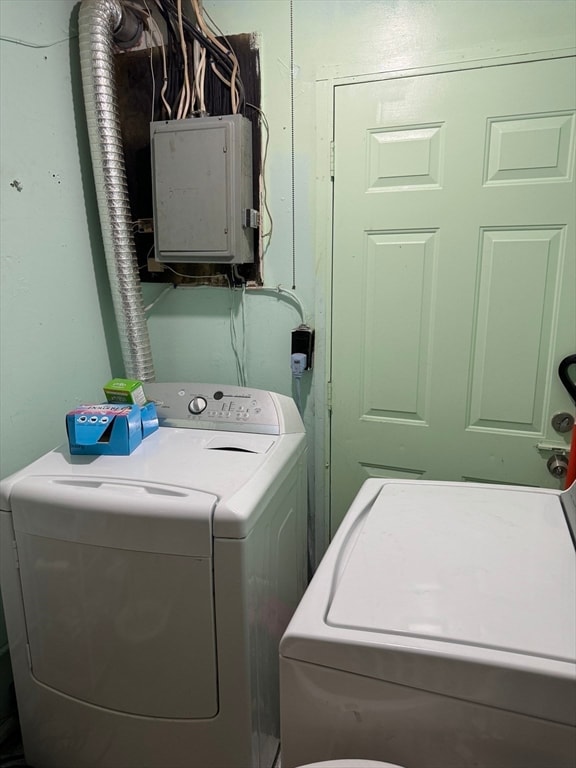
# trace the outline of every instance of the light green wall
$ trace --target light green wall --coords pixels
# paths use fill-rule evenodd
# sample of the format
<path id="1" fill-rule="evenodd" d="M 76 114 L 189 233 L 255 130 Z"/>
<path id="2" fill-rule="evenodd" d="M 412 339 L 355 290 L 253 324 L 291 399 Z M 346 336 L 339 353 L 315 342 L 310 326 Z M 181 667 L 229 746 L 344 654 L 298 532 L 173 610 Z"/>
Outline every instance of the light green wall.
<path id="1" fill-rule="evenodd" d="M 312 454 L 311 469 L 315 469 L 318 533 L 325 529 L 321 518 L 325 469 L 324 443 L 323 354 L 329 276 L 327 272 L 329 226 L 322 220 L 329 216 L 329 202 L 318 215 L 319 187 L 325 187 L 328 170 L 327 132 L 330 126 L 330 108 L 318 103 L 318 81 L 384 71 L 403 70 L 568 48 L 576 46 L 576 3 L 571 0 L 293 0 L 294 48 L 296 237 L 296 290 L 317 330 L 316 386 L 310 387 L 310 373 L 305 384 L 307 391 L 305 420 Z M 254 32 L 258 35 L 262 83 L 262 104 L 268 118 L 271 132 L 266 173 L 269 203 L 274 220 L 274 234 L 264 262 L 265 284 L 291 287 L 291 231 L 290 8 L 289 0 L 205 0 L 205 7 L 226 34 Z M 235 368 L 229 340 L 229 296 L 227 290 L 202 289 L 174 290 L 152 310 L 149 324 L 159 379 L 235 380 Z M 289 363 L 290 329 L 298 323 L 297 312 L 264 296 L 247 296 L 247 372 L 250 385 L 291 393 Z"/>
<path id="2" fill-rule="evenodd" d="M 297 291 L 314 319 L 314 309 L 323 305 L 323 265 L 317 257 L 316 227 L 317 131 L 316 79 L 531 52 L 575 45 L 576 4 L 568 0 L 301 0 L 294 0 L 295 126 L 296 160 L 296 213 Z M 263 89 L 263 104 L 271 129 L 267 177 L 270 207 L 274 218 L 274 235 L 264 263 L 265 284 L 291 286 L 291 233 L 289 60 L 289 0 L 205 0 L 205 6 L 225 33 L 254 32 L 258 33 Z M 227 347 L 226 313 L 230 302 L 226 292 L 212 292 L 213 300 L 195 299 L 194 289 L 185 297 L 176 291 L 153 310 L 150 324 L 159 375 L 176 376 L 183 366 L 196 372 L 200 378 L 211 375 L 212 368 L 233 377 L 232 358 L 220 359 Z M 284 392 L 290 392 L 290 373 L 286 362 L 289 348 L 289 329 L 297 319 L 294 313 L 280 312 L 258 296 L 249 298 L 250 314 L 248 324 L 248 379 L 255 386 L 272 386 Z M 170 333 L 172 349 L 179 349 L 180 357 L 170 357 L 158 348 Z M 213 349 L 207 353 L 195 330 L 210 338 Z M 311 419 L 311 400 L 306 419 Z"/>
<path id="3" fill-rule="evenodd" d="M 97 401 L 113 366 L 120 373 L 114 326 L 110 321 L 110 299 L 105 274 L 83 121 L 76 39 L 49 48 L 36 49 L 0 40 L 0 252 L 1 266 L 0 325 L 0 473 L 2 477 L 18 469 L 65 439 L 64 413 L 80 401 Z M 1 35 L 41 43 L 67 38 L 75 17 L 75 0 L 0 0 Z M 0 616 L 0 719 L 5 712 L 7 686 L 10 676 L 3 621 Z"/>
<path id="4" fill-rule="evenodd" d="M 294 0 L 296 227 L 296 289 L 314 323 L 322 325 L 324 321 L 317 313 L 324 305 L 324 262 L 316 236 L 317 169 L 316 165 L 317 127 L 316 79 L 526 53 L 575 46 L 576 4 L 568 0 L 348 0 Z M 290 50 L 288 0 L 205 0 L 205 6 L 225 33 L 257 32 L 260 51 L 264 109 L 272 128 L 266 173 L 270 206 L 274 220 L 274 234 L 264 262 L 265 284 L 292 287 L 289 72 Z M 235 365 L 230 349 L 229 322 L 230 297 L 224 289 L 191 289 L 172 291 L 151 312 L 149 323 L 158 379 L 235 380 Z M 299 322 L 296 311 L 267 297 L 247 296 L 247 370 L 249 384 L 290 393 L 289 330 Z M 313 431 L 313 396 L 307 400 L 306 421 L 309 432 Z"/>
<path id="5" fill-rule="evenodd" d="M 77 39 L 48 48 L 36 49 L 4 41 L 0 42 L 1 68 L 1 266 L 2 270 L 1 295 L 1 476 L 5 476 L 46 451 L 65 437 L 63 415 L 79 401 L 101 398 L 100 388 L 111 372 L 110 351 L 116 356 L 117 344 L 111 322 L 110 299 L 105 274 L 83 114 L 78 66 Z M 66 38 L 76 23 L 73 0 L 3 0 L 0 4 L 2 35 L 42 43 Z"/>

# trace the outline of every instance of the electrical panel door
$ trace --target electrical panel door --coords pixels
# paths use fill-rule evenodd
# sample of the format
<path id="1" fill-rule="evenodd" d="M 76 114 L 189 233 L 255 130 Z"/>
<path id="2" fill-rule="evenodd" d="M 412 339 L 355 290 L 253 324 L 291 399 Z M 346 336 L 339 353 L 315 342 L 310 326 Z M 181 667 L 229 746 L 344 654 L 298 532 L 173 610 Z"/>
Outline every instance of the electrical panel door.
<path id="1" fill-rule="evenodd" d="M 155 258 L 160 262 L 245 263 L 254 261 L 254 230 L 249 226 L 257 217 L 252 210 L 252 167 L 251 122 L 241 115 L 224 116 L 156 122 L 151 124 L 151 141 L 155 242 Z"/>

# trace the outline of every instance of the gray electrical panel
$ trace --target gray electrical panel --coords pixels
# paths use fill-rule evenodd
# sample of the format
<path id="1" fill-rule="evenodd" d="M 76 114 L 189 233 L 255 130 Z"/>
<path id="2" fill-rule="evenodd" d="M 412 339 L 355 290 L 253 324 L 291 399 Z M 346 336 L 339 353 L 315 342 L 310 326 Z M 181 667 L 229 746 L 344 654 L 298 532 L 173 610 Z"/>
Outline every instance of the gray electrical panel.
<path id="1" fill-rule="evenodd" d="M 160 262 L 228 263 L 233 264 L 254 262 L 254 227 L 258 225 L 258 215 L 253 209 L 251 122 L 240 114 L 220 117 L 195 118 L 151 123 L 151 148 L 155 241 L 155 257 Z"/>

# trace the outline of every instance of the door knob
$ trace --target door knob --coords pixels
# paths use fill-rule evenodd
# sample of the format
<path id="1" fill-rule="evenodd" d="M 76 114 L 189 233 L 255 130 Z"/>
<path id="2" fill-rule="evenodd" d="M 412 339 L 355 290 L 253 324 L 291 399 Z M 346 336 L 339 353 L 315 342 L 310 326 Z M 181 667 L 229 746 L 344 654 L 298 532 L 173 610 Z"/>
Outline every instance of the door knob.
<path id="1" fill-rule="evenodd" d="M 548 459 L 547 464 L 548 471 L 556 478 L 560 479 L 566 476 L 568 465 L 568 460 L 566 456 L 562 454 L 554 454 Z"/>

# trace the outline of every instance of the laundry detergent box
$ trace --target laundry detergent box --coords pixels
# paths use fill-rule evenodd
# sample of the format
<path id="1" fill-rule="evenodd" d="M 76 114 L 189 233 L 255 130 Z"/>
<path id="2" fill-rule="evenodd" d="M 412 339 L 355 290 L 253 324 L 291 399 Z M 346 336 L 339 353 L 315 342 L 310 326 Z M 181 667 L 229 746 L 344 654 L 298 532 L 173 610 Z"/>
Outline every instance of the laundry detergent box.
<path id="1" fill-rule="evenodd" d="M 66 416 L 66 425 L 71 455 L 129 455 L 142 441 L 143 437 L 141 409 L 139 405 L 106 403 L 94 405 L 82 405 L 71 411 Z"/>
<path id="2" fill-rule="evenodd" d="M 155 403 L 150 401 L 145 403 L 144 405 L 140 407 L 142 437 L 145 438 L 151 434 L 159 428 L 159 422 Z"/>
<path id="3" fill-rule="evenodd" d="M 121 378 L 114 378 L 104 386 L 104 393 L 109 403 L 120 403 L 137 404 L 144 407 L 146 399 L 141 381 Z"/>

